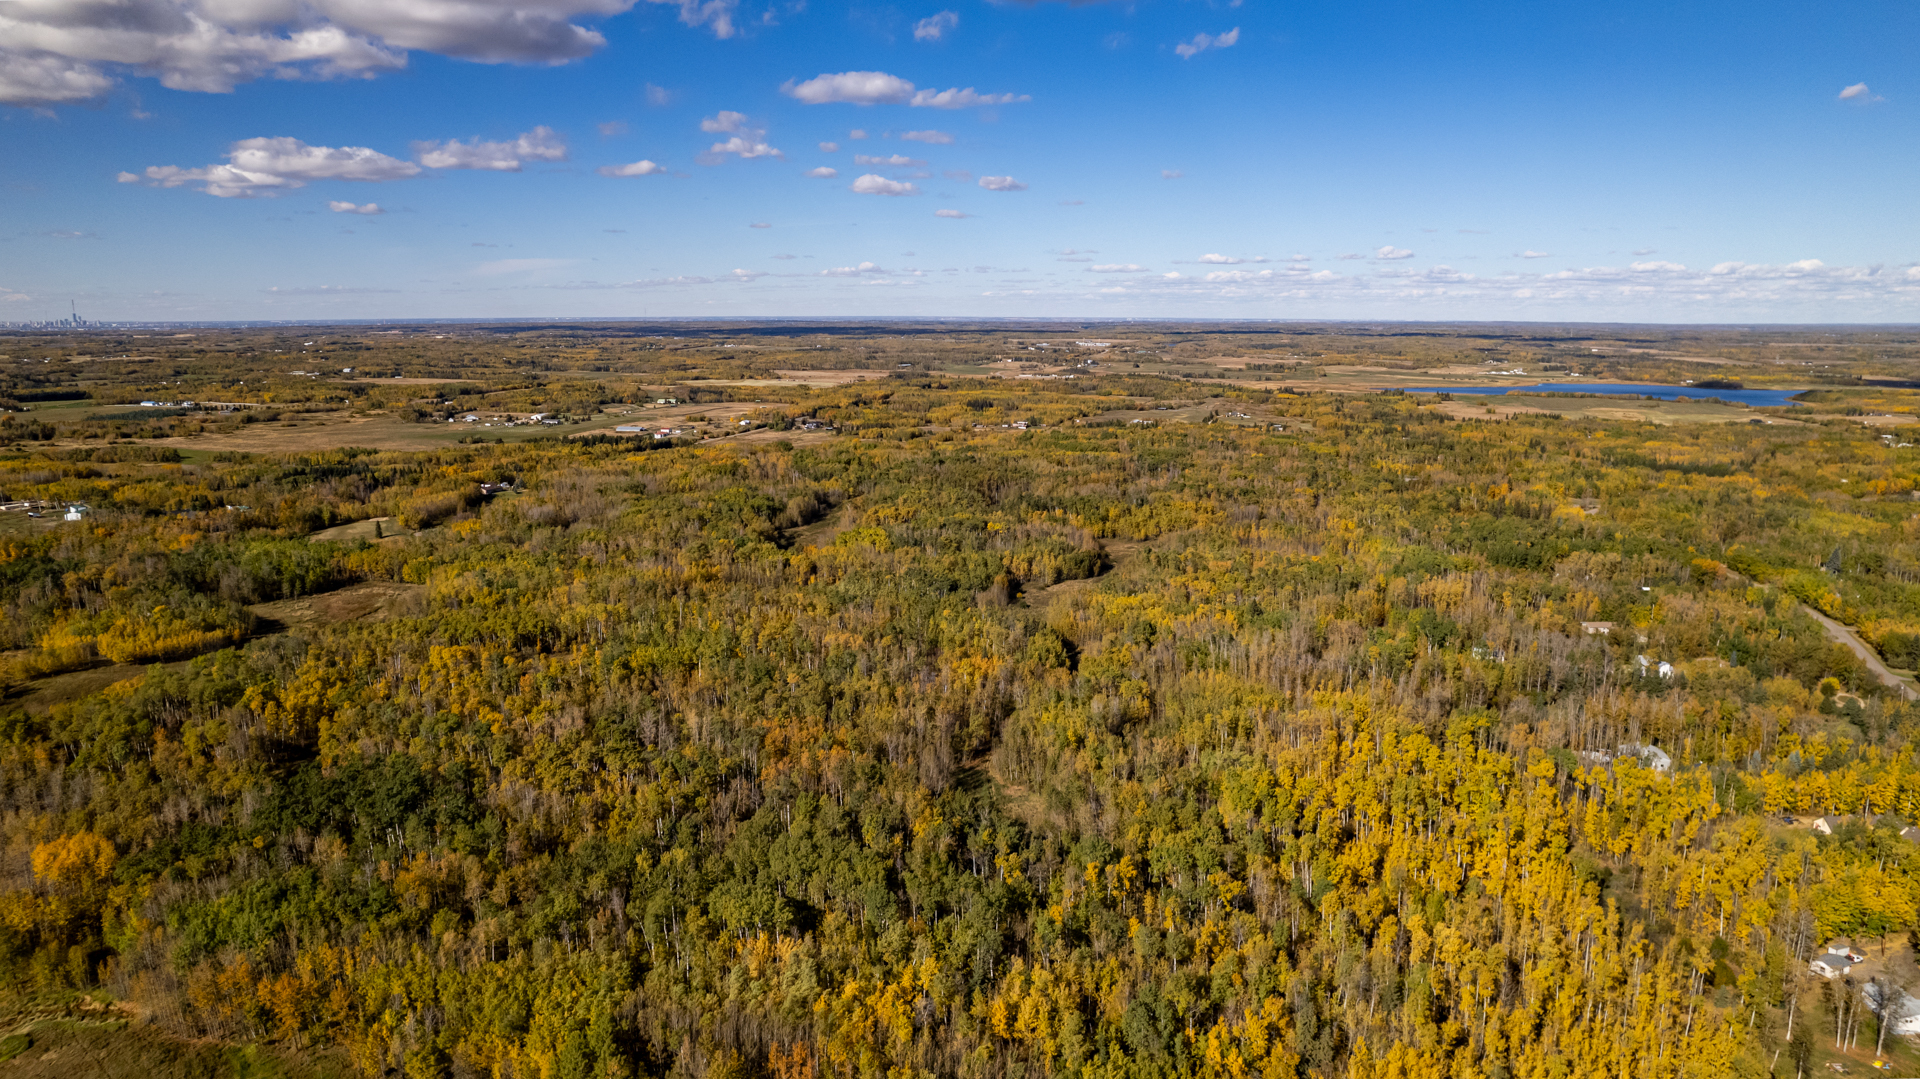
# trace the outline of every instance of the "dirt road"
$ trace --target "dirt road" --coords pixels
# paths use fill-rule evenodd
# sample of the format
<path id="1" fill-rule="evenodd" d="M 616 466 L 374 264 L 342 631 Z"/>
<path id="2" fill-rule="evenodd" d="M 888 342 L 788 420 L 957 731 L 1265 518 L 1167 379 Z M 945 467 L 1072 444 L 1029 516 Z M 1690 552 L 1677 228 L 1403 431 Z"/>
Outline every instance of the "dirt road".
<path id="1" fill-rule="evenodd" d="M 1910 700 L 1920 700 L 1920 692 L 1911 684 L 1895 675 L 1882 661 L 1876 652 L 1856 635 L 1851 628 L 1828 617 L 1810 607 L 1804 607 L 1808 614 L 1822 624 L 1832 639 L 1850 648 L 1886 686 L 1895 688 Z"/>

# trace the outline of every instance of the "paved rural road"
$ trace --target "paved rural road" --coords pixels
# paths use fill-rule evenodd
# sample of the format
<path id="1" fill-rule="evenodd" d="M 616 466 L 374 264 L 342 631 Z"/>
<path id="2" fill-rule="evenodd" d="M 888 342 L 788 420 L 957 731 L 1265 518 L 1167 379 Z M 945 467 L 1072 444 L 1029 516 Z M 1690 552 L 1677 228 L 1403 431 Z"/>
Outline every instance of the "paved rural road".
<path id="1" fill-rule="evenodd" d="M 1920 691 L 1894 674 L 1882 661 L 1875 651 L 1864 642 L 1848 627 L 1828 617 L 1809 606 L 1802 606 L 1815 619 L 1823 625 L 1834 640 L 1845 645 L 1861 658 L 1873 673 L 1886 685 L 1897 689 L 1909 700 L 1920 699 Z"/>

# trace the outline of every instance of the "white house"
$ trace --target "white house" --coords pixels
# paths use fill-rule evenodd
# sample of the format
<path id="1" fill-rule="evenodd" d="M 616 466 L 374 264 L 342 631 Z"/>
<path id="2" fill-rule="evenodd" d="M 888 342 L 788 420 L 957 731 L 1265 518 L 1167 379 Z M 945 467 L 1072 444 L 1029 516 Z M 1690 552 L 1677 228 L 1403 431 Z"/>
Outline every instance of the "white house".
<path id="1" fill-rule="evenodd" d="M 1652 744 L 1634 744 L 1630 743 L 1619 746 L 1617 755 L 1621 757 L 1635 757 L 1646 767 L 1656 772 L 1664 773 L 1671 770 L 1672 762 L 1670 755 Z"/>
<path id="2" fill-rule="evenodd" d="M 1810 961 L 1809 968 L 1810 973 L 1828 980 L 1834 979 L 1852 968 L 1840 965 L 1835 961 L 1837 957 L 1822 956 Z"/>

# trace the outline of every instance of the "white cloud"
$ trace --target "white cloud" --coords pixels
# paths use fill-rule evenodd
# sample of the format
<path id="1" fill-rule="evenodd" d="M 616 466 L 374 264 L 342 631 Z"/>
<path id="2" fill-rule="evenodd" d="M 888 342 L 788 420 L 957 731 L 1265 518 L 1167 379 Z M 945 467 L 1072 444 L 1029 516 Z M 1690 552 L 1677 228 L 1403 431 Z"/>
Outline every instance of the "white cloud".
<path id="1" fill-rule="evenodd" d="M 1197 261 L 1202 264 L 1235 265 L 1247 262 L 1261 263 L 1269 261 L 1264 257 L 1245 258 L 1214 253 L 1210 253 L 1201 256 Z"/>
<path id="2" fill-rule="evenodd" d="M 1349 317 L 1373 317 L 1417 311 L 1435 317 L 1544 319 L 1589 318 L 1677 321 L 1782 320 L 1783 313 L 1809 321 L 1907 321 L 1920 304 L 1920 267 L 1830 266 L 1815 258 L 1782 264 L 1721 263 L 1704 272 L 1669 262 L 1634 263 L 1627 267 L 1592 267 L 1545 273 L 1504 273 L 1481 277 L 1440 265 L 1424 270 L 1377 264 L 1371 272 L 1339 273 L 1293 265 L 1273 270 L 1218 270 L 1201 277 L 1124 275 L 1100 291 L 1122 299 L 1154 295 L 1254 302 L 1271 311 L 1296 301 L 1301 314 L 1341 310 Z"/>
<path id="3" fill-rule="evenodd" d="M 380 215 L 387 212 L 376 203 L 356 204 L 350 201 L 344 201 L 332 200 L 327 203 L 329 209 L 333 212 L 369 216 Z"/>
<path id="4" fill-rule="evenodd" d="M 1552 257 L 1550 253 L 1539 252 L 1529 249 L 1517 254 L 1515 257 L 1526 259 L 1535 259 Z"/>
<path id="5" fill-rule="evenodd" d="M 1856 102 L 1862 104 L 1873 103 L 1883 101 L 1883 97 L 1873 94 L 1866 83 L 1862 82 L 1846 86 L 1838 96 L 1839 100 Z"/>
<path id="6" fill-rule="evenodd" d="M 827 141 L 818 143 L 818 147 L 821 152 L 831 153 L 838 152 L 841 146 L 836 142 Z"/>
<path id="7" fill-rule="evenodd" d="M 957 109 L 980 106 L 992 106 L 1027 102 L 1031 100 L 1030 95 L 1008 93 L 994 94 L 980 94 L 970 87 L 963 89 L 950 89 L 942 91 L 918 90 L 909 103 L 912 107 L 925 107 L 945 109 Z"/>
<path id="8" fill-rule="evenodd" d="M 781 87 L 782 92 L 806 104 L 847 103 L 866 105 L 903 103 L 911 99 L 916 89 L 911 82 L 893 75 L 876 71 L 851 71 L 835 74 L 824 74 L 803 82 L 790 81 Z"/>
<path id="9" fill-rule="evenodd" d="M 917 89 L 914 84 L 900 77 L 877 71 L 852 71 L 843 73 L 823 74 L 803 82 L 790 81 L 781 87 L 782 92 L 806 104 L 846 103 L 867 106 L 879 104 L 904 104 L 912 106 L 949 109 L 1017 103 L 1030 100 L 1029 95 L 1001 94 L 980 94 L 972 88 L 938 91 Z"/>
<path id="10" fill-rule="evenodd" d="M 665 172 L 665 167 L 650 160 L 645 159 L 627 164 L 601 166 L 596 170 L 601 176 L 620 178 L 645 176 Z"/>
<path id="11" fill-rule="evenodd" d="M 149 166 L 141 176 L 126 171 L 119 174 L 119 182 L 171 188 L 193 183 L 202 184 L 201 190 L 217 197 L 265 197 L 301 187 L 314 180 L 390 181 L 415 176 L 421 171 L 419 166 L 364 147 L 338 147 L 311 146 L 291 137 L 245 139 L 231 145 L 227 163 L 188 169 L 175 166 Z"/>
<path id="12" fill-rule="evenodd" d="M 752 124 L 744 114 L 725 110 L 712 117 L 703 118 L 699 125 L 702 132 L 732 134 L 733 138 L 712 145 L 702 160 L 702 164 L 716 164 L 728 154 L 744 159 L 764 157 L 784 158 L 785 154 L 765 141 L 765 129 Z"/>
<path id="13" fill-rule="evenodd" d="M 914 26 L 914 39 L 920 41 L 941 41 L 947 33 L 957 27 L 960 18 L 954 11 L 946 10 L 921 20 Z"/>
<path id="14" fill-rule="evenodd" d="M 648 2 L 679 7 L 679 21 L 690 27 L 709 27 L 716 38 L 725 39 L 733 37 L 738 32 L 732 20 L 738 7 L 738 0 L 648 0 Z M 627 0 L 619 6 L 621 11 L 632 5 L 632 0 Z"/>
<path id="15" fill-rule="evenodd" d="M 884 157 L 855 154 L 854 159 L 855 163 L 864 166 L 882 166 L 905 167 L 924 166 L 927 162 L 897 154 Z"/>
<path id="16" fill-rule="evenodd" d="M 820 276 L 839 277 L 855 277 L 869 275 L 883 275 L 887 272 L 870 261 L 863 261 L 856 266 L 846 267 L 838 267 L 820 271 Z"/>
<path id="17" fill-rule="evenodd" d="M 94 66 L 61 56 L 23 54 L 0 49 L 0 103 L 41 106 L 96 98 L 106 93 L 114 81 Z"/>
<path id="18" fill-rule="evenodd" d="M 869 173 L 858 178 L 850 185 L 850 189 L 856 193 L 889 196 L 902 196 L 917 195 L 920 191 L 914 184 L 891 180 L 876 174 Z"/>
<path id="19" fill-rule="evenodd" d="M 738 268 L 731 271 L 731 275 L 734 279 L 744 281 L 751 281 L 764 276 L 770 276 L 766 271 L 756 271 Z"/>
<path id="20" fill-rule="evenodd" d="M 1175 169 L 1162 169 L 1161 174 L 1162 178 L 1166 180 L 1170 180 L 1182 178 L 1184 174 L 1183 171 Z"/>
<path id="21" fill-rule="evenodd" d="M 942 145 L 954 143 L 954 138 L 951 134 L 929 129 L 930 130 L 908 131 L 901 135 L 902 140 Z"/>
<path id="22" fill-rule="evenodd" d="M 1297 254 L 1289 257 L 1288 261 L 1291 263 L 1304 263 L 1312 261 L 1312 257 L 1304 254 Z"/>
<path id="23" fill-rule="evenodd" d="M 863 129 L 852 129 L 847 137 L 851 140 L 864 140 L 868 138 L 868 133 Z"/>
<path id="24" fill-rule="evenodd" d="M 19 105 L 47 105 L 99 97 L 109 90 L 117 73 L 153 74 L 168 89 L 221 93 L 258 78 L 361 78 L 406 67 L 409 50 L 486 63 L 557 64 L 585 57 L 605 44 L 604 35 L 573 20 L 611 17 L 632 8 L 633 0 L 213 0 L 26 0 L 0 4 L 0 102 Z M 700 13 L 707 26 L 738 0 L 716 0 L 706 4 L 669 0 Z"/>
<path id="25" fill-rule="evenodd" d="M 743 113 L 722 110 L 713 117 L 703 118 L 699 125 L 701 131 L 709 133 L 744 133 L 749 130 L 748 119 Z"/>
<path id="26" fill-rule="evenodd" d="M 418 161 L 430 169 L 471 169 L 493 171 L 520 171 L 524 160 L 565 161 L 568 155 L 565 140 L 543 124 L 511 141 L 488 142 L 477 139 L 464 143 L 454 139 L 445 142 L 417 141 L 412 144 Z"/>
<path id="27" fill-rule="evenodd" d="M 657 107 L 661 107 L 671 103 L 675 93 L 663 87 L 650 83 L 646 83 L 644 88 L 645 96 L 648 104 Z"/>
<path id="28" fill-rule="evenodd" d="M 716 158 L 731 154 L 743 159 L 765 157 L 784 158 L 783 152 L 756 136 L 740 136 L 736 135 L 725 142 L 713 144 L 709 149 L 708 156 Z"/>
<path id="29" fill-rule="evenodd" d="M 1090 272 L 1101 273 L 1137 273 L 1146 272 L 1145 268 L 1136 264 L 1126 263 L 1128 264 L 1101 264 L 1088 267 Z"/>
<path id="30" fill-rule="evenodd" d="M 1402 249 L 1388 245 L 1380 248 L 1375 252 L 1375 258 L 1383 260 L 1402 260 L 1414 257 L 1414 251 Z"/>
<path id="31" fill-rule="evenodd" d="M 1636 257 L 1642 257 L 1655 254 L 1657 249 L 1651 248 L 1641 248 L 1633 250 L 1632 255 Z"/>
<path id="32" fill-rule="evenodd" d="M 935 216 L 950 219 L 961 219 L 968 218 L 970 215 L 958 210 L 952 209 L 939 209 L 934 212 Z"/>
<path id="33" fill-rule="evenodd" d="M 982 176 L 978 182 L 978 186 L 987 190 L 1001 192 L 1027 190 L 1028 186 L 1024 183 L 1017 181 L 1012 176 Z"/>
<path id="34" fill-rule="evenodd" d="M 1191 41 L 1177 45 L 1174 50 L 1182 59 L 1188 59 L 1211 48 L 1228 48 L 1236 44 L 1241 30 L 1237 26 L 1233 30 L 1214 35 L 1199 32 Z"/>
<path id="35" fill-rule="evenodd" d="M 596 124 L 596 129 L 603 138 L 611 138 L 626 134 L 630 128 L 626 121 L 614 120 Z"/>
<path id="36" fill-rule="evenodd" d="M 804 174 L 811 178 L 833 178 L 838 176 L 838 170 L 831 167 L 821 166 L 810 170 Z"/>

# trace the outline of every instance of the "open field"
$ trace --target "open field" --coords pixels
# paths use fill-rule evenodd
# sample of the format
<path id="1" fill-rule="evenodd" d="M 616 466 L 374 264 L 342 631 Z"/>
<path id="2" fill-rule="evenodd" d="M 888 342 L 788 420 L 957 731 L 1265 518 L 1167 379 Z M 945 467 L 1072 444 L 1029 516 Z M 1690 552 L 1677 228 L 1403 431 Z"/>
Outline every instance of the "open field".
<path id="1" fill-rule="evenodd" d="M 423 587 L 395 582 L 367 582 L 320 594 L 255 605 L 250 609 L 273 630 L 335 625 L 353 622 L 376 622 L 423 613 Z"/>

